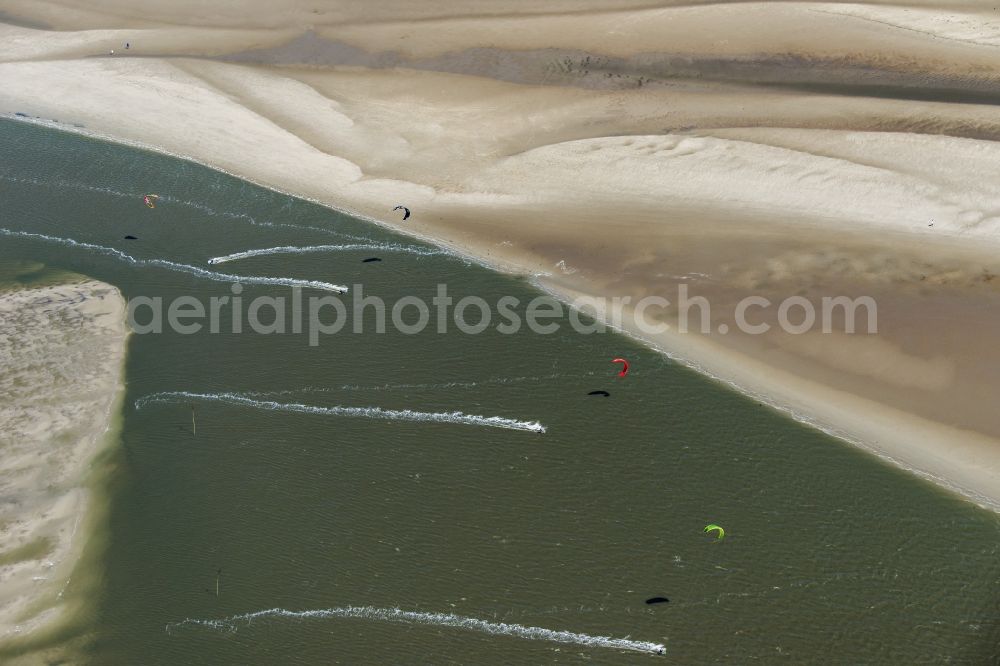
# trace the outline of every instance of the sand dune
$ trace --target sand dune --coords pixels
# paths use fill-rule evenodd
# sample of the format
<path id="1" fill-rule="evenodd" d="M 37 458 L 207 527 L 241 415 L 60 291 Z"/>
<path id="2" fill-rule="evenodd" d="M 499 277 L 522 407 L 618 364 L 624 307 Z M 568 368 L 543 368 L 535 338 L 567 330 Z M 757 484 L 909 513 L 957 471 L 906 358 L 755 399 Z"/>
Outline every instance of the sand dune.
<path id="1" fill-rule="evenodd" d="M 1000 354 L 991 343 L 1000 328 L 996 246 L 1000 241 L 1000 198 L 992 181 L 1000 162 L 1000 121 L 992 110 L 1000 97 L 1000 18 L 989 3 L 687 2 L 480 2 L 462 11 L 445 2 L 285 3 L 279 8 L 258 0 L 203 8 L 201 3 L 54 2 L 0 2 L 0 111 L 82 124 L 84 131 L 181 155 L 275 188 L 341 208 L 470 254 L 501 269 L 540 277 L 540 286 L 562 295 L 671 296 L 679 282 L 712 299 L 711 333 L 644 337 L 737 386 L 993 505 L 1000 504 L 1000 422 L 990 401 L 1000 376 Z M 878 336 L 718 333 L 748 294 L 771 298 L 871 295 L 879 302 Z M 390 209 L 401 200 L 414 211 L 404 226 Z M 662 320 L 676 323 L 677 311 L 667 310 Z"/>
<path id="2" fill-rule="evenodd" d="M 66 592 L 94 516 L 88 513 L 92 462 L 106 436 L 120 392 L 125 337 L 124 302 L 115 288 L 93 280 L 79 283 L 0 293 L 0 396 L 0 415 L 5 426 L 0 434 L 0 545 L 0 637 L 5 643 L 54 624 L 71 605 L 79 602 L 80 588 Z"/>

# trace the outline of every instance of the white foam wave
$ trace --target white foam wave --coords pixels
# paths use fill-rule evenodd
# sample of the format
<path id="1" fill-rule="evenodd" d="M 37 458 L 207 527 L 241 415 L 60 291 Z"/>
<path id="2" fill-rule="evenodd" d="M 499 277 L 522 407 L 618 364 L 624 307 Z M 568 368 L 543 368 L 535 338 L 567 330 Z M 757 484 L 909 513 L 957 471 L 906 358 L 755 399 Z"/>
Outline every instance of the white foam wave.
<path id="1" fill-rule="evenodd" d="M 141 203 L 141 197 L 138 195 L 133 195 L 110 188 L 93 186 L 80 183 L 59 180 L 55 181 L 49 180 L 41 180 L 33 178 L 25 178 L 5 175 L 0 177 L 0 180 L 16 184 L 49 187 L 54 186 L 61 189 L 71 189 L 108 195 L 120 198 L 135 198 L 136 201 Z"/>
<path id="2" fill-rule="evenodd" d="M 558 373 L 536 376 L 496 377 L 478 380 L 470 380 L 435 383 L 389 383 L 364 385 L 360 384 L 347 384 L 330 387 L 305 386 L 300 388 L 269 391 L 257 391 L 248 393 L 244 395 L 261 396 L 294 395 L 306 393 L 329 393 L 345 391 L 383 391 L 416 390 L 424 389 L 437 390 L 456 388 L 472 388 L 491 385 L 513 385 L 528 382 L 539 382 L 561 378 L 582 378 L 594 376 L 594 371 L 583 373 Z"/>
<path id="3" fill-rule="evenodd" d="M 310 288 L 341 293 L 348 292 L 348 287 L 319 281 L 280 277 L 242 276 L 209 271 L 199 267 L 181 264 L 162 259 L 139 259 L 113 248 L 48 235 L 4 229 L 0 228 L 0 235 L 15 237 L 30 238 L 93 251 L 125 262 L 135 266 L 152 266 L 189 274 L 209 280 L 247 284 L 263 284 Z"/>
<path id="4" fill-rule="evenodd" d="M 321 227 L 262 221 L 249 214 L 216 209 L 199 202 L 175 198 L 167 194 L 160 194 L 159 199 L 160 203 L 177 205 L 197 210 L 211 216 L 246 223 L 250 225 L 268 228 L 284 228 L 317 232 L 357 241 L 367 241 L 367 238 Z M 138 206 L 142 204 L 142 194 L 126 192 L 107 187 L 97 187 L 78 182 L 62 180 L 43 180 L 2 175 L 0 180 L 16 184 L 49 187 L 102 194 L 136 201 Z"/>
<path id="5" fill-rule="evenodd" d="M 364 243 L 360 244 L 321 245 L 309 246 L 283 246 L 249 250 L 212 258 L 207 261 L 212 265 L 259 256 L 264 256 L 280 254 L 299 254 L 327 252 L 363 250 L 394 252 L 401 252 L 424 256 L 439 255 L 444 253 L 413 246 L 407 246 L 389 243 Z"/>
<path id="6" fill-rule="evenodd" d="M 245 222 L 250 225 L 271 228 L 286 228 L 298 230 L 306 230 L 326 234 L 357 241 L 367 241 L 367 238 L 321 227 L 262 221 L 249 214 L 220 210 L 199 202 L 175 198 L 169 195 L 160 195 L 160 202 L 164 204 L 172 204 L 179 205 L 197 210 L 211 216 L 219 217 L 234 221 Z"/>
<path id="7" fill-rule="evenodd" d="M 417 624 L 450 627 L 480 632 L 493 635 L 514 637 L 523 639 L 549 641 L 558 643 L 656 654 L 661 655 L 666 653 L 665 645 L 659 643 L 601 636 L 501 622 L 495 622 L 447 613 L 435 613 L 403 610 L 396 608 L 381 608 L 366 606 L 348 606 L 328 609 L 298 611 L 276 608 L 238 615 L 222 619 L 209 620 L 189 619 L 167 625 L 166 629 L 169 634 L 175 628 L 194 626 L 235 632 L 240 624 L 249 625 L 255 620 L 271 618 L 320 619 L 347 618 L 410 624 Z"/>
<path id="8" fill-rule="evenodd" d="M 135 407 L 140 409 L 147 404 L 161 402 L 176 402 L 194 400 L 218 402 L 258 409 L 335 416 L 344 416 L 397 421 L 450 423 L 544 433 L 546 428 L 538 422 L 522 421 L 496 416 L 489 417 L 465 414 L 459 411 L 434 413 L 409 410 L 394 410 L 377 407 L 349 407 L 343 406 L 321 407 L 292 403 L 281 403 L 270 401 L 257 400 L 243 395 L 231 393 L 205 394 L 179 391 L 152 394 L 136 400 Z"/>

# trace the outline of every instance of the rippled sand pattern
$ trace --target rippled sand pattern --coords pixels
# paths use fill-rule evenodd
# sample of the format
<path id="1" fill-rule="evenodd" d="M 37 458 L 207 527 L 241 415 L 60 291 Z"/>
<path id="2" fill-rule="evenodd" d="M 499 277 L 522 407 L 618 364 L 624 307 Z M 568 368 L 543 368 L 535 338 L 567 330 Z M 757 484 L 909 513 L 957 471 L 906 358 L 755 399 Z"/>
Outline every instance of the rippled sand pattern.
<path id="1" fill-rule="evenodd" d="M 88 469 L 108 426 L 119 385 L 126 333 L 123 316 L 124 302 L 116 289 L 102 282 L 86 282 L 0 293 L 0 421 L 5 425 L 0 432 L 0 639 L 23 634 L 56 617 L 83 540 L 76 537 L 86 516 Z"/>

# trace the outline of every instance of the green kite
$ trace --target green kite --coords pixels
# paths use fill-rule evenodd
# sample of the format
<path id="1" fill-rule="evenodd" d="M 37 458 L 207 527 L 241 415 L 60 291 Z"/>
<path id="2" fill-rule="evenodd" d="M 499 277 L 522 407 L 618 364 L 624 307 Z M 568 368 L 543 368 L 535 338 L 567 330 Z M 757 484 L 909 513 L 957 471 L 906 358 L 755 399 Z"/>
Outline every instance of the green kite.
<path id="1" fill-rule="evenodd" d="M 704 533 L 708 533 L 714 531 L 718 531 L 717 538 L 718 540 L 722 540 L 725 535 L 725 531 L 721 526 L 714 524 L 708 524 L 703 530 Z"/>

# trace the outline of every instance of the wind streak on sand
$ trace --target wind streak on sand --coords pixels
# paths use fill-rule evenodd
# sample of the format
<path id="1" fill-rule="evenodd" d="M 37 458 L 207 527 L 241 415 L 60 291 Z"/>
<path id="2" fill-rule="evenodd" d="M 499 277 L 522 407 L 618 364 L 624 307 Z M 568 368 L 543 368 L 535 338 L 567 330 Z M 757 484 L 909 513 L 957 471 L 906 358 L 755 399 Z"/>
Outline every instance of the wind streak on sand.
<path id="1" fill-rule="evenodd" d="M 213 272 L 197 267 L 173 262 L 162 259 L 139 259 L 113 248 L 68 239 L 21 231 L 14 231 L 0 228 L 0 235 L 35 239 L 75 247 L 92 250 L 136 266 L 151 266 L 189 274 L 202 278 L 215 281 L 249 284 L 259 284 L 282 285 L 292 287 L 314 288 L 320 290 L 347 293 L 348 287 L 319 281 L 277 277 L 243 276 Z"/>
<path id="2" fill-rule="evenodd" d="M 320 407 L 294 403 L 283 403 L 255 400 L 242 395 L 230 393 L 212 394 L 203 394 L 179 391 L 158 393 L 143 397 L 135 402 L 137 410 L 148 404 L 162 402 L 183 402 L 193 400 L 209 401 L 249 407 L 257 409 L 335 416 L 359 417 L 395 421 L 450 423 L 544 433 L 546 428 L 538 422 L 527 422 L 497 416 L 487 417 L 456 412 L 433 413 L 408 410 L 389 410 L 376 407 L 348 407 L 344 406 Z"/>
<path id="3" fill-rule="evenodd" d="M 280 254 L 302 254 L 318 252 L 364 250 L 395 252 L 403 252 L 411 254 L 426 256 L 439 255 L 444 253 L 413 246 L 408 246 L 386 243 L 369 243 L 367 244 L 352 244 L 301 246 L 283 246 L 250 250 L 212 258 L 208 260 L 209 265 L 213 265 L 253 257 Z"/>
<path id="4" fill-rule="evenodd" d="M 402 623 L 444 626 L 533 640 L 541 640 L 599 648 L 607 648 L 665 655 L 665 646 L 658 643 L 600 636 L 499 622 L 493 622 L 447 613 L 432 613 L 362 606 L 348 606 L 318 610 L 296 611 L 277 608 L 238 615 L 223 619 L 213 620 L 190 619 L 167 625 L 166 630 L 188 626 L 200 626 L 215 629 L 226 629 L 235 632 L 239 623 L 244 622 L 248 625 L 255 619 L 276 617 L 306 619 L 350 618 Z"/>

